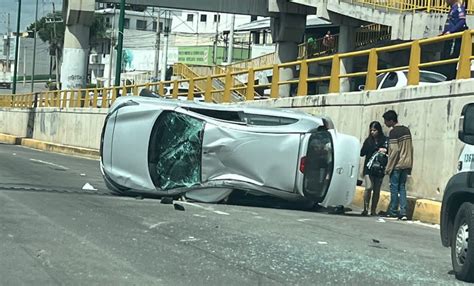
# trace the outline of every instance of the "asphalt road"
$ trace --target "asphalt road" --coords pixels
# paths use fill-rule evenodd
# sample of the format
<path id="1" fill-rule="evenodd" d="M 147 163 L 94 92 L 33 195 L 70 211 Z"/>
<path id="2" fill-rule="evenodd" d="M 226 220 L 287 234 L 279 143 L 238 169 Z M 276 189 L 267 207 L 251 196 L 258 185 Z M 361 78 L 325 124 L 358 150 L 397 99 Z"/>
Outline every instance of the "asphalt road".
<path id="1" fill-rule="evenodd" d="M 408 222 L 382 220 L 372 217 L 359 217 L 355 211 L 344 215 L 333 215 L 323 212 L 306 211 L 290 205 L 261 199 L 249 205 L 249 198 L 235 198 L 231 204 L 204 204 L 180 202 L 185 211 L 174 210 L 173 205 L 161 204 L 159 200 L 111 196 L 102 181 L 97 161 L 37 151 L 17 146 L 0 145 L 0 275 L 1 285 L 258 285 L 460 285 L 451 273 L 449 250 L 441 246 L 438 228 Z M 91 185 L 94 190 L 82 190 L 85 184 Z"/>

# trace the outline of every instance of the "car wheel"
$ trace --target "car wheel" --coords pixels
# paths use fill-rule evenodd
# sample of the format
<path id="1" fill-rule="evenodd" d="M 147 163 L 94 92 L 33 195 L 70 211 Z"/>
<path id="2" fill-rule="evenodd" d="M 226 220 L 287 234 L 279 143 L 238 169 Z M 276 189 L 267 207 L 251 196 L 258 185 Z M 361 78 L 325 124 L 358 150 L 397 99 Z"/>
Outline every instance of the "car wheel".
<path id="1" fill-rule="evenodd" d="M 451 255 L 454 272 L 457 279 L 469 282 L 474 282 L 474 240 L 469 241 L 469 236 L 474 237 L 474 204 L 465 201 L 461 206 L 457 213 L 455 218 L 451 241 Z"/>

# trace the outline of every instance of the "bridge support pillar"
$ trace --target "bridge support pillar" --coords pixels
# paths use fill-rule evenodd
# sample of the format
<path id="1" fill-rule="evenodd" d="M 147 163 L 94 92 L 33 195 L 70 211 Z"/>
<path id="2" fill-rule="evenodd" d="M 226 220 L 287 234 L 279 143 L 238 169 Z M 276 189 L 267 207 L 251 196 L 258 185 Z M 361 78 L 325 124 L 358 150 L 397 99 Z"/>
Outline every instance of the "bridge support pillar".
<path id="1" fill-rule="evenodd" d="M 302 41 L 306 24 L 306 15 L 285 13 L 279 13 L 278 16 L 271 18 L 271 27 L 273 40 L 276 44 L 276 63 L 284 63 L 297 60 L 298 50 L 298 44 Z M 295 67 L 289 67 L 279 69 L 279 80 L 282 81 L 292 80 L 295 76 Z M 281 85 L 279 89 L 279 97 L 286 97 L 290 96 L 290 85 Z"/>
<path id="2" fill-rule="evenodd" d="M 62 89 L 75 89 L 85 87 L 88 72 L 87 67 L 89 52 L 89 42 L 90 26 L 93 21 L 95 4 L 95 0 L 71 1 L 64 0 L 63 13 L 66 26 L 64 39 L 63 58 L 60 77 L 62 85 Z"/>
<path id="3" fill-rule="evenodd" d="M 338 53 L 350 52 L 355 50 L 355 43 L 356 39 L 355 37 L 356 31 L 356 27 L 348 25 L 341 25 L 339 30 L 338 47 Z M 347 58 L 341 60 L 341 66 L 340 70 L 341 74 L 344 74 L 353 72 L 353 58 Z M 350 84 L 351 80 L 349 78 L 345 78 L 340 81 L 341 86 L 340 87 L 340 92 L 346 92 L 350 91 Z"/>

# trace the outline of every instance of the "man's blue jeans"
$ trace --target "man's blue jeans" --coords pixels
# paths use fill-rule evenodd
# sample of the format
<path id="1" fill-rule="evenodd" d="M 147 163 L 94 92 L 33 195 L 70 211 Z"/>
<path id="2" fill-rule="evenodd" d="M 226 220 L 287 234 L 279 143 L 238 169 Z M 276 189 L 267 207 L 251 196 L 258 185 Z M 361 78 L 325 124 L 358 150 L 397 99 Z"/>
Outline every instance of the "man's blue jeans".
<path id="1" fill-rule="evenodd" d="M 409 171 L 410 170 L 404 169 L 406 170 L 395 170 L 391 173 L 390 178 L 390 187 L 391 197 L 388 214 L 393 215 L 398 215 L 398 208 L 400 204 L 400 209 L 399 216 L 406 216 L 407 204 L 406 187 L 406 183 Z"/>

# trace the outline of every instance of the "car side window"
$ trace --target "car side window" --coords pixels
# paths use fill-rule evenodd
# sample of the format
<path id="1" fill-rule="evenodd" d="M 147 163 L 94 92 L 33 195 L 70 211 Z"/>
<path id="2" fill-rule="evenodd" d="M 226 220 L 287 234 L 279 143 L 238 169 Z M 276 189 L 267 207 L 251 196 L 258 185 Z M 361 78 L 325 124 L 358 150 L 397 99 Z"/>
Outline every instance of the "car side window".
<path id="1" fill-rule="evenodd" d="M 203 121 L 184 114 L 171 111 L 164 111 L 158 118 L 152 130 L 149 146 L 148 159 L 150 175 L 154 184 L 162 190 L 166 190 L 181 187 L 188 187 L 201 183 L 201 162 L 202 140 L 203 131 L 205 123 Z"/>
<path id="2" fill-rule="evenodd" d="M 386 74 L 384 73 L 377 76 L 377 89 L 380 85 L 380 84 L 385 76 Z"/>
<path id="3" fill-rule="evenodd" d="M 382 83 L 381 89 L 393 87 L 395 87 L 398 81 L 398 77 L 397 73 L 393 72 L 390 72 L 386 77 L 384 80 L 383 85 Z"/>

